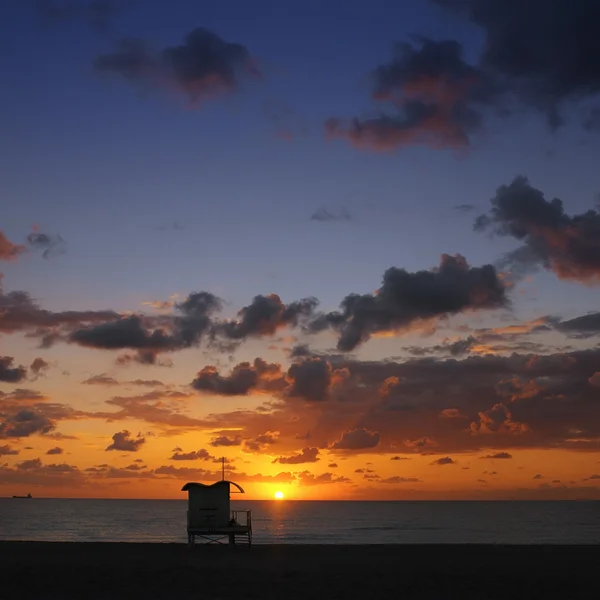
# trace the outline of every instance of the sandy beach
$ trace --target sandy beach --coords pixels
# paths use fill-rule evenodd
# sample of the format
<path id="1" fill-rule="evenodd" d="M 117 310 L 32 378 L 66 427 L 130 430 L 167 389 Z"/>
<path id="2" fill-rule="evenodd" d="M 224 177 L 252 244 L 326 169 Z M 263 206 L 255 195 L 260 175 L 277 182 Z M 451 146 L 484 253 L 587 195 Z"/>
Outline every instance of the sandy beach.
<path id="1" fill-rule="evenodd" d="M 450 598 L 471 599 L 505 599 L 589 598 L 600 597 L 600 580 L 596 574 L 600 558 L 600 546 L 452 546 L 448 545 L 382 546 L 255 546 L 251 547 L 197 546 L 192 549 L 180 544 L 0 542 L 0 569 L 2 596 L 8 598 L 140 598 L 157 599 L 178 598 L 239 599 L 380 598 L 416 599 Z"/>

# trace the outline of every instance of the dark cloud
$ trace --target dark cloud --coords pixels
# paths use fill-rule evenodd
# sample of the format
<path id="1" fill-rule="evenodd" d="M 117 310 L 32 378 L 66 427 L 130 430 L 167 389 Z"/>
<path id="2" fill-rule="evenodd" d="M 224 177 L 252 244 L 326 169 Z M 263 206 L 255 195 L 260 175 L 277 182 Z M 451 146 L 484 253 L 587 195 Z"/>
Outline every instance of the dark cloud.
<path id="1" fill-rule="evenodd" d="M 175 451 L 173 455 L 170 458 L 170 460 L 181 461 L 201 460 L 206 461 L 215 461 L 215 457 L 209 453 L 206 449 L 201 449 L 197 451 L 193 451 L 188 453 L 183 453 L 180 448 L 179 451 Z"/>
<path id="2" fill-rule="evenodd" d="M 594 312 L 564 321 L 556 322 L 555 327 L 556 329 L 574 338 L 585 339 L 600 334 L 600 313 Z"/>
<path id="3" fill-rule="evenodd" d="M 4 415 L 0 406 L 0 438 L 13 438 L 27 437 L 34 434 L 45 434 L 50 432 L 55 429 L 55 423 L 47 416 L 37 411 L 24 409 L 18 411 L 13 414 Z"/>
<path id="4" fill-rule="evenodd" d="M 300 453 L 289 456 L 281 456 L 277 458 L 272 461 L 273 463 L 288 464 L 294 464 L 313 463 L 319 461 L 319 449 L 312 447 L 307 447 L 302 449 Z"/>
<path id="5" fill-rule="evenodd" d="M 394 456 L 389 459 L 393 461 L 405 460 L 409 460 L 409 458 L 407 457 Z"/>
<path id="6" fill-rule="evenodd" d="M 0 357 L 0 381 L 7 383 L 18 383 L 24 380 L 27 376 L 27 369 L 23 366 L 13 366 L 14 358 L 8 356 Z"/>
<path id="7" fill-rule="evenodd" d="M 261 76 L 246 47 L 240 44 L 227 42 L 216 34 L 204 28 L 196 28 L 187 35 L 182 45 L 166 48 L 157 54 L 144 40 L 130 39 L 121 41 L 115 53 L 98 56 L 94 62 L 94 67 L 99 72 L 115 73 L 136 84 L 153 87 L 159 87 L 184 94 L 194 105 L 198 105 L 207 98 L 220 94 L 236 91 L 240 85 L 240 77 L 243 73 Z"/>
<path id="8" fill-rule="evenodd" d="M 504 88 L 523 104 L 544 113 L 551 127 L 556 129 L 563 121 L 563 109 L 566 104 L 593 97 L 600 92 L 600 65 L 596 59 L 600 52 L 600 4 L 595 0 L 528 0 L 527 4 L 516 0 L 432 0 L 436 3 L 462 14 L 482 28 L 484 35 L 483 53 L 480 60 L 480 68 L 500 81 Z"/>
<path id="9" fill-rule="evenodd" d="M 556 198 L 549 202 L 541 191 L 531 186 L 525 177 L 519 176 L 511 184 L 501 186 L 491 201 L 492 207 L 489 213 L 479 216 L 474 223 L 475 231 L 489 231 L 495 235 L 512 237 L 523 243 L 521 247 L 507 254 L 502 261 L 502 266 L 512 269 L 517 274 L 541 266 L 552 271 L 560 278 L 589 284 L 598 282 L 600 275 L 600 213 L 594 210 L 578 215 L 570 216 L 565 213 L 562 201 Z"/>
<path id="10" fill-rule="evenodd" d="M 342 370 L 334 370 L 327 360 L 317 357 L 297 361 L 291 364 L 286 374 L 279 363 L 269 363 L 257 357 L 253 363 L 244 362 L 234 366 L 229 375 L 221 375 L 215 366 L 206 366 L 198 374 L 191 384 L 194 389 L 209 394 L 228 396 L 255 394 L 268 394 L 275 395 L 283 399 L 297 398 L 308 401 L 322 401 L 327 399 L 332 388 L 348 375 Z"/>
<path id="11" fill-rule="evenodd" d="M 378 482 L 384 484 L 392 484 L 413 483 L 417 483 L 422 481 L 417 478 L 413 477 L 391 476 L 391 477 L 380 479 L 378 479 Z"/>
<path id="12" fill-rule="evenodd" d="M 376 448 L 379 444 L 381 436 L 378 432 L 369 431 L 361 428 L 348 431 L 343 433 L 340 439 L 331 445 L 331 449 L 336 450 L 357 450 Z"/>
<path id="13" fill-rule="evenodd" d="M 133 315 L 115 321 L 104 323 L 88 329 L 81 329 L 72 333 L 70 337 L 71 341 L 80 345 L 93 348 L 107 349 L 138 348 L 158 351 L 172 349 L 176 344 L 174 338 L 163 330 L 158 328 L 150 331 L 145 327 L 141 317 Z"/>
<path id="14" fill-rule="evenodd" d="M 224 447 L 239 446 L 242 444 L 242 440 L 241 436 L 237 436 L 231 437 L 224 435 L 211 438 L 210 445 L 214 447 Z"/>
<path id="15" fill-rule="evenodd" d="M 198 391 L 227 396 L 246 395 L 252 392 L 271 389 L 274 391 L 283 381 L 280 364 L 268 363 L 258 357 L 252 364 L 245 362 L 236 365 L 228 376 L 221 376 L 215 366 L 207 366 L 202 369 L 192 383 L 192 387 Z"/>
<path id="16" fill-rule="evenodd" d="M 161 317 L 145 317 L 137 315 L 126 316 L 91 327 L 75 330 L 69 337 L 69 341 L 87 347 L 112 350 L 131 348 L 139 352 L 134 356 L 121 357 L 121 363 L 125 364 L 133 359 L 143 364 L 156 364 L 158 353 L 178 350 L 199 344 L 203 336 L 208 333 L 211 323 L 211 315 L 221 307 L 221 300 L 207 292 L 193 292 L 182 302 L 175 305 L 178 314 Z"/>
<path id="17" fill-rule="evenodd" d="M 298 397 L 312 401 L 321 401 L 326 399 L 333 381 L 334 375 L 331 365 L 326 361 L 320 358 L 307 358 L 291 365 L 288 371 L 288 380 L 292 383 L 286 392 L 292 397 Z"/>
<path id="18" fill-rule="evenodd" d="M 109 376 L 104 373 L 92 376 L 87 379 L 82 381 L 81 384 L 92 385 L 101 385 L 108 386 L 119 385 L 118 381 L 112 377 Z"/>
<path id="19" fill-rule="evenodd" d="M 58 455 L 63 454 L 64 450 L 60 447 L 57 446 L 50 449 L 45 453 L 48 455 Z"/>
<path id="20" fill-rule="evenodd" d="M 483 459 L 512 459 L 513 457 L 510 453 L 506 452 L 500 452 L 488 455 L 486 455 L 479 458 Z"/>
<path id="21" fill-rule="evenodd" d="M 310 220 L 322 222 L 350 221 L 352 218 L 349 212 L 346 208 L 342 208 L 339 213 L 334 213 L 323 207 L 314 212 L 311 216 Z"/>
<path id="22" fill-rule="evenodd" d="M 33 250 L 42 252 L 42 256 L 46 259 L 66 253 L 66 242 L 62 239 L 60 235 L 52 235 L 40 232 L 37 228 L 27 236 L 27 240 L 29 245 Z"/>
<path id="23" fill-rule="evenodd" d="M 19 451 L 15 449 L 8 445 L 4 445 L 0 446 L 0 457 L 5 456 L 19 455 Z"/>
<path id="24" fill-rule="evenodd" d="M 324 127 L 329 136 L 345 138 L 355 146 L 378 151 L 392 150 L 406 145 L 423 144 L 437 148 L 449 147 L 456 148 L 468 146 L 471 138 L 481 127 L 484 108 L 495 105 L 498 93 L 487 74 L 479 68 L 468 64 L 463 60 L 461 44 L 454 41 L 438 41 L 422 38 L 416 44 L 396 43 L 393 59 L 387 64 L 379 66 L 373 73 L 373 99 L 380 103 L 386 103 L 392 112 L 362 119 L 355 118 L 349 122 L 336 118 L 329 119 Z"/>
<path id="25" fill-rule="evenodd" d="M 238 340 L 254 336 L 258 337 L 276 334 L 279 329 L 287 327 L 294 327 L 310 317 L 318 304 L 317 298 L 308 298 L 285 305 L 277 294 L 271 294 L 266 296 L 260 295 L 255 297 L 250 305 L 241 309 L 238 314 L 238 319 L 220 323 L 217 327 L 217 332 L 228 338 Z"/>
<path id="26" fill-rule="evenodd" d="M 139 450 L 141 446 L 145 443 L 145 438 L 139 435 L 135 438 L 131 437 L 130 431 L 125 430 L 115 433 L 112 437 L 113 443 L 108 446 L 105 450 L 110 451 L 114 450 L 119 451 L 135 452 Z"/>
<path id="27" fill-rule="evenodd" d="M 493 266 L 471 267 L 461 255 L 452 256 L 442 255 L 440 266 L 435 270 L 410 273 L 403 269 L 392 267 L 385 272 L 382 285 L 376 294 L 351 294 L 342 301 L 340 311 L 318 316 L 310 326 L 314 332 L 330 326 L 339 332 L 338 349 L 342 351 L 350 351 L 369 338 L 372 333 L 389 332 L 409 327 L 420 320 L 439 318 L 469 310 L 501 308 L 507 304 L 506 289 Z"/>
<path id="28" fill-rule="evenodd" d="M 27 251 L 26 246 L 14 244 L 7 239 L 4 233 L 0 230 L 0 260 L 9 261 L 15 260 L 19 255 Z"/>
<path id="29" fill-rule="evenodd" d="M 435 460 L 430 464 L 439 466 L 456 464 L 456 461 L 450 457 L 442 457 L 440 458 Z"/>
<path id="30" fill-rule="evenodd" d="M 50 368 L 50 364 L 46 361 L 40 357 L 36 357 L 32 362 L 29 368 L 36 377 L 42 375 L 43 372 Z"/>

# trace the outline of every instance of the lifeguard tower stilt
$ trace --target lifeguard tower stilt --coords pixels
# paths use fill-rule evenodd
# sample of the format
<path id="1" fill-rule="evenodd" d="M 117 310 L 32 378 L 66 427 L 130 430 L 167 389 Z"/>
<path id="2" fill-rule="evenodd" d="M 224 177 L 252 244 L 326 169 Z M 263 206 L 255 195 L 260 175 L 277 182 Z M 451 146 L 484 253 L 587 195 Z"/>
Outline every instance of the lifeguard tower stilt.
<path id="1" fill-rule="evenodd" d="M 224 459 L 222 480 L 208 485 L 195 482 L 188 482 L 183 486 L 182 491 L 188 491 L 187 532 L 189 545 L 193 546 L 197 538 L 201 538 L 205 543 L 223 543 L 226 538 L 230 544 L 236 544 L 236 538 L 239 538 L 250 546 L 252 542 L 252 519 L 250 510 L 239 510 L 231 511 L 230 506 L 230 493 L 245 493 L 238 484 L 224 479 Z M 230 488 L 237 488 L 237 491 Z"/>

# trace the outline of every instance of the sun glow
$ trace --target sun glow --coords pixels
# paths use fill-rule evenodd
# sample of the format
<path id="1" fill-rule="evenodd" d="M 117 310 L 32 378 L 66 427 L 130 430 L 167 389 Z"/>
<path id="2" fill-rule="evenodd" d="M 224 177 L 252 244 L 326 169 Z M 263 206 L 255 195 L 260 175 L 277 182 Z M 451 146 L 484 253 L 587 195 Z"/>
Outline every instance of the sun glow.
<path id="1" fill-rule="evenodd" d="M 284 498 L 284 493 L 280 491 L 276 491 L 274 495 L 274 498 L 277 500 L 283 500 Z"/>

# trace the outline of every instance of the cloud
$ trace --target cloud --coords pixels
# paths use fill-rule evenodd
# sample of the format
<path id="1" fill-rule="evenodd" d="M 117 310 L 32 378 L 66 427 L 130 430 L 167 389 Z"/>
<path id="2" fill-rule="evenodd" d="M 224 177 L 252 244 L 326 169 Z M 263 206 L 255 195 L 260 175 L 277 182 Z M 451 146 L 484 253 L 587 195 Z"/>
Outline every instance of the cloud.
<path id="1" fill-rule="evenodd" d="M 145 438 L 139 435 L 137 438 L 132 438 L 130 432 L 124 429 L 123 431 L 115 433 L 112 437 L 113 443 L 108 446 L 105 450 L 108 451 L 114 450 L 118 451 L 137 452 L 145 442 Z"/>
<path id="2" fill-rule="evenodd" d="M 287 390 L 287 394 L 292 397 L 297 397 L 311 401 L 320 401 L 325 400 L 328 396 L 329 391 L 335 380 L 339 379 L 338 375 L 344 376 L 342 371 L 334 372 L 330 364 L 326 361 L 320 358 L 308 358 L 297 362 L 293 363 L 288 370 L 288 380 L 291 384 Z"/>
<path id="3" fill-rule="evenodd" d="M 121 354 L 115 358 L 115 365 L 123 367 L 128 366 L 133 363 L 135 363 L 146 366 L 154 366 L 170 368 L 174 365 L 173 361 L 168 357 L 159 357 L 153 350 L 147 351 L 140 350 L 134 354 L 128 353 Z"/>
<path id="4" fill-rule="evenodd" d="M 301 486 L 308 486 L 341 483 L 351 483 L 351 479 L 343 476 L 336 476 L 332 473 L 328 472 L 316 476 L 308 471 L 304 471 L 297 474 L 298 481 Z"/>
<path id="5" fill-rule="evenodd" d="M 320 449 L 316 448 L 307 447 L 302 449 L 301 453 L 288 456 L 281 456 L 272 461 L 273 463 L 288 464 L 294 464 L 313 463 L 319 461 L 319 450 Z"/>
<path id="6" fill-rule="evenodd" d="M 42 375 L 44 371 L 48 370 L 50 368 L 50 364 L 46 361 L 40 357 L 36 357 L 32 362 L 30 366 L 30 369 L 37 378 Z"/>
<path id="7" fill-rule="evenodd" d="M 334 117 L 326 120 L 325 129 L 327 136 L 345 139 L 357 147 L 377 151 L 389 151 L 407 145 L 421 144 L 436 148 L 459 148 L 469 146 L 471 136 L 480 130 L 483 118 L 483 110 L 497 103 L 497 92 L 486 73 L 477 67 L 467 64 L 463 58 L 461 45 L 454 41 L 436 41 L 422 37 L 414 44 L 402 42 L 395 45 L 392 61 L 376 68 L 372 74 L 373 87 L 372 98 L 376 103 L 387 106 L 387 112 L 362 119 L 357 117 L 349 121 Z"/>
<path id="8" fill-rule="evenodd" d="M 119 385 L 118 381 L 112 377 L 109 376 L 104 373 L 92 376 L 89 378 L 81 382 L 82 384 L 91 385 L 101 385 L 108 386 Z"/>
<path id="9" fill-rule="evenodd" d="M 390 458 L 390 460 L 395 461 L 405 460 L 409 460 L 409 458 L 408 457 L 394 456 Z"/>
<path id="10" fill-rule="evenodd" d="M 14 244 L 7 239 L 4 233 L 0 230 L 0 260 L 8 261 L 12 261 L 17 259 L 19 255 L 24 254 L 27 250 L 26 246 Z"/>
<path id="11" fill-rule="evenodd" d="M 13 367 L 14 358 L 8 356 L 0 357 L 0 381 L 7 383 L 18 383 L 24 380 L 27 375 L 27 369 L 23 366 Z"/>
<path id="12" fill-rule="evenodd" d="M 206 461 L 215 461 L 215 457 L 209 453 L 206 449 L 199 449 L 201 450 L 184 453 L 180 451 L 176 451 L 170 458 L 170 460 L 181 461 L 201 460 Z"/>
<path id="13" fill-rule="evenodd" d="M 600 334 L 600 313 L 594 312 L 564 321 L 556 322 L 554 326 L 557 330 L 577 339 L 585 339 Z"/>
<path id="14" fill-rule="evenodd" d="M 440 266 L 433 270 L 410 273 L 403 269 L 392 267 L 384 273 L 382 287 L 374 294 L 350 294 L 341 302 L 341 311 L 320 315 L 311 324 L 311 331 L 318 331 L 330 327 L 339 332 L 338 349 L 342 351 L 351 351 L 375 333 L 391 332 L 407 328 L 421 320 L 441 318 L 469 310 L 501 308 L 507 304 L 506 289 L 493 266 L 470 267 L 465 258 L 460 255 L 452 256 L 442 254 Z"/>
<path id="15" fill-rule="evenodd" d="M 18 450 L 14 449 L 9 445 L 4 445 L 0 446 L 0 457 L 5 456 L 9 456 L 16 455 L 20 454 Z"/>
<path id="16" fill-rule="evenodd" d="M 40 232 L 36 225 L 33 231 L 27 236 L 27 241 L 29 245 L 33 250 L 42 252 L 43 259 L 46 259 L 66 253 L 66 242 L 62 239 L 60 235 L 52 235 Z"/>
<path id="17" fill-rule="evenodd" d="M 500 452 L 488 455 L 486 455 L 479 458 L 483 459 L 512 459 L 513 457 L 510 453 L 506 452 Z"/>
<path id="18" fill-rule="evenodd" d="M 203 368 L 191 384 L 194 389 L 204 393 L 226 396 L 234 396 L 252 394 L 268 394 L 277 396 L 283 399 L 298 398 L 307 401 L 321 401 L 326 400 L 331 389 L 347 376 L 343 370 L 334 370 L 328 362 L 320 358 L 308 358 L 294 362 L 285 373 L 279 363 L 269 363 L 257 357 L 252 363 L 244 362 L 234 366 L 229 375 L 221 375 L 216 367 L 210 365 Z"/>
<path id="19" fill-rule="evenodd" d="M 356 429 L 342 433 L 341 439 L 331 444 L 331 449 L 336 450 L 357 450 L 375 448 L 379 444 L 381 435 L 377 432 L 369 431 L 365 429 Z"/>
<path id="20" fill-rule="evenodd" d="M 440 458 L 435 460 L 430 464 L 439 466 L 456 464 L 456 461 L 450 457 L 442 457 Z"/>
<path id="21" fill-rule="evenodd" d="M 379 479 L 378 482 L 384 484 L 392 484 L 413 483 L 417 483 L 422 481 L 417 478 L 411 477 L 392 476 L 387 478 Z"/>
<path id="22" fill-rule="evenodd" d="M 174 338 L 166 333 L 161 329 L 156 329 L 150 332 L 145 328 L 141 317 L 133 315 L 114 321 L 101 324 L 89 329 L 83 329 L 73 332 L 70 337 L 71 341 L 83 346 L 94 348 L 107 349 L 136 348 L 153 350 L 158 351 L 173 348 L 176 344 Z"/>
<path id="23" fill-rule="evenodd" d="M 198 374 L 191 384 L 194 389 L 203 392 L 226 396 L 246 395 L 257 389 L 263 377 L 269 382 L 272 373 L 281 376 L 279 365 L 267 363 L 261 359 L 256 359 L 253 364 L 246 362 L 236 365 L 228 376 L 221 376 L 214 366 L 205 366 Z"/>
<path id="24" fill-rule="evenodd" d="M 147 43 L 139 39 L 123 39 L 114 53 L 106 54 L 97 57 L 94 62 L 96 72 L 113 73 L 121 76 L 133 84 L 149 87 L 156 87 L 183 94 L 194 106 L 198 106 L 207 98 L 236 91 L 240 86 L 240 77 L 243 73 L 255 76 L 261 75 L 245 46 L 240 44 L 227 42 L 216 34 L 204 28 L 197 28 L 190 32 L 181 45 L 167 48 L 159 52 L 153 51 Z"/>
<path id="25" fill-rule="evenodd" d="M 310 220 L 314 221 L 323 222 L 350 221 L 352 218 L 349 212 L 346 208 L 342 208 L 339 213 L 333 213 L 325 208 L 320 208 L 311 215 Z"/>
<path id="26" fill-rule="evenodd" d="M 590 284 L 598 284 L 600 280 L 600 256 L 598 239 L 600 235 L 600 213 L 594 210 L 572 216 L 565 214 L 562 201 L 556 198 L 548 202 L 541 191 L 531 186 L 526 177 L 518 176 L 508 185 L 501 186 L 491 201 L 492 207 L 489 212 L 478 217 L 474 225 L 475 231 L 489 231 L 495 235 L 512 237 L 524 244 L 506 255 L 501 262 L 501 266 L 514 270 L 517 275 L 540 266 L 555 273 L 559 278 Z"/>
<path id="27" fill-rule="evenodd" d="M 63 454 L 64 450 L 60 447 L 57 446 L 50 449 L 45 453 L 48 455 L 58 455 Z"/>
<path id="28" fill-rule="evenodd" d="M 249 337 L 261 337 L 274 334 L 280 329 L 287 327 L 294 327 L 312 315 L 318 303 L 315 298 L 308 298 L 285 305 L 277 294 L 270 294 L 266 296 L 261 295 L 254 297 L 250 305 L 241 309 L 238 313 L 238 319 L 234 320 L 221 322 L 216 329 L 218 333 L 230 339 L 239 340 Z"/>
<path id="29" fill-rule="evenodd" d="M 600 5 L 594 0 L 555 0 L 550 3 L 544 0 L 531 0 L 525 5 L 517 0 L 432 0 L 438 4 L 463 15 L 481 28 L 484 36 L 483 51 L 478 67 L 492 76 L 523 105 L 542 112 L 553 129 L 563 123 L 563 108 L 582 99 L 592 98 L 600 92 L 600 67 L 594 58 L 600 50 Z"/>
<path id="30" fill-rule="evenodd" d="M 0 286 L 0 308 L 2 315 L 0 322 L 0 332 L 4 333 L 27 332 L 27 334 L 40 339 L 43 346 L 47 347 L 61 337 L 61 330 L 68 330 L 81 327 L 86 324 L 111 321 L 119 317 L 118 313 L 109 310 L 101 311 L 69 311 L 53 312 L 40 308 L 27 292 L 15 291 L 5 293 Z"/>
<path id="31" fill-rule="evenodd" d="M 237 436 L 231 437 L 224 435 L 211 438 L 210 445 L 214 447 L 226 447 L 239 446 L 242 444 L 242 440 L 241 436 Z"/>
<path id="32" fill-rule="evenodd" d="M 244 441 L 244 450 L 248 452 L 259 453 L 269 446 L 278 443 L 280 432 L 278 431 L 266 431 L 253 438 Z"/>
<path id="33" fill-rule="evenodd" d="M 137 419 L 158 426 L 164 434 L 169 434 L 176 430 L 180 432 L 190 430 L 196 430 L 206 424 L 203 420 L 186 415 L 182 410 L 181 401 L 191 396 L 182 392 L 165 390 L 155 390 L 144 394 L 135 396 L 116 396 L 106 401 L 107 404 L 121 408 L 116 412 L 97 412 L 91 414 L 92 418 L 104 419 L 113 422 L 129 419 Z"/>
<path id="34" fill-rule="evenodd" d="M 221 307 L 221 300 L 207 292 L 193 292 L 182 302 L 175 305 L 178 314 L 161 317 L 145 317 L 137 315 L 129 315 L 94 326 L 78 329 L 69 335 L 69 341 L 86 347 L 111 350 L 128 348 L 138 350 L 137 356 L 120 357 L 120 363 L 125 364 L 133 360 L 146 364 L 154 364 L 157 360 L 157 354 L 191 347 L 199 344 L 203 336 L 208 333 L 211 326 L 211 315 Z"/>
<path id="35" fill-rule="evenodd" d="M 37 411 L 24 409 L 11 414 L 4 416 L 1 409 L 0 412 L 0 439 L 7 438 L 14 438 L 27 437 L 34 434 L 44 434 L 49 433 L 55 429 L 56 425 L 49 417 Z"/>
<path id="36" fill-rule="evenodd" d="M 528 425 L 514 420 L 512 413 L 508 407 L 503 403 L 497 403 L 491 409 L 479 413 L 479 420 L 471 423 L 471 429 L 472 433 L 485 434 L 521 435 L 529 431 Z"/>

